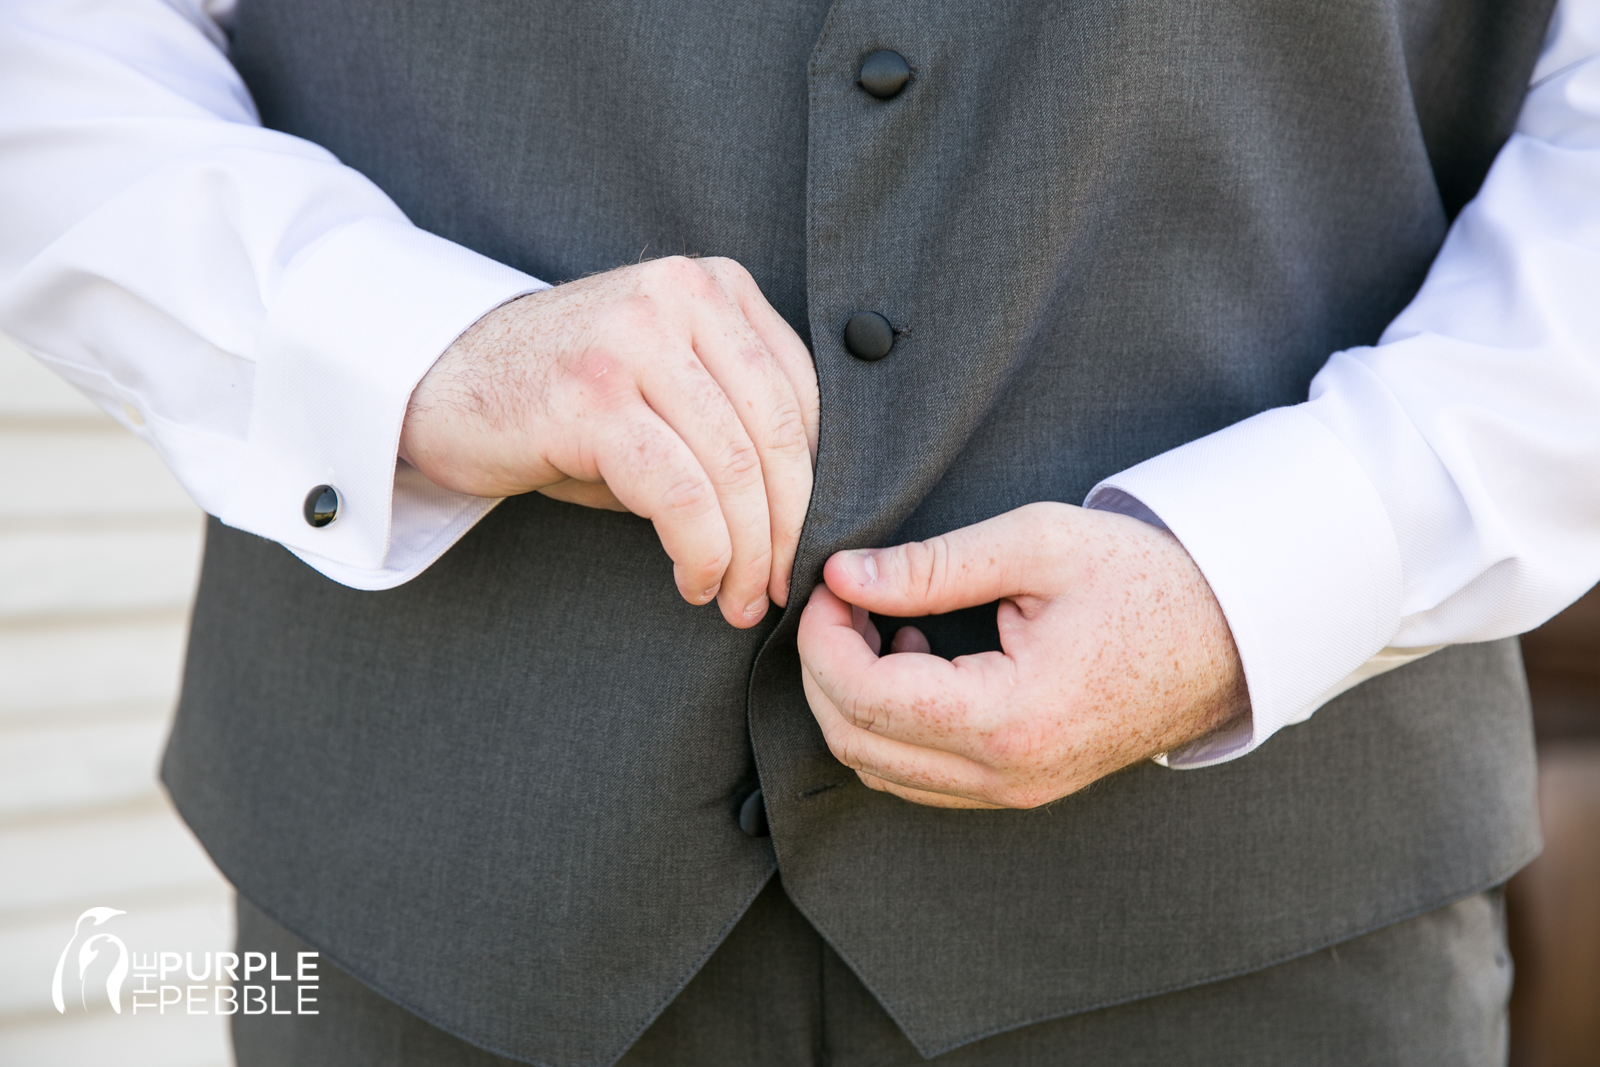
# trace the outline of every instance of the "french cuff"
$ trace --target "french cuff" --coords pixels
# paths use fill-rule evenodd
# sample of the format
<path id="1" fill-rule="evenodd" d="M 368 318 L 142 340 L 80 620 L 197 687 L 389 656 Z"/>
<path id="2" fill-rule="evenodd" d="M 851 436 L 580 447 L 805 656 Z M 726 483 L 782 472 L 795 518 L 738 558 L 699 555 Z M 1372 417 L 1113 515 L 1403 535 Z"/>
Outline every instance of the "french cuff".
<path id="1" fill-rule="evenodd" d="M 413 387 L 456 338 L 485 313 L 515 297 L 547 287 L 545 283 L 404 222 L 370 218 L 336 230 L 293 265 L 268 312 L 255 364 L 251 424 L 239 480 L 218 516 L 224 523 L 279 542 L 331 579 L 359 589 L 384 589 L 399 585 L 424 570 L 498 502 L 442 490 L 396 458 L 403 419 Z M 314 527 L 308 502 L 324 486 L 338 494 L 333 521 Z"/>
<path id="2" fill-rule="evenodd" d="M 1398 547 L 1383 502 L 1355 459 L 1326 426 L 1299 407 L 1273 409 L 1155 457 L 1101 482 L 1085 498 L 1084 506 L 1128 514 L 1168 528 L 1190 554 L 1209 583 L 1228 622 L 1241 657 L 1251 702 L 1250 714 L 1157 760 L 1175 768 L 1199 768 L 1244 756 L 1286 725 L 1304 721 L 1321 705 L 1362 680 L 1434 650 L 1384 648 L 1399 626 L 1401 567 Z"/>

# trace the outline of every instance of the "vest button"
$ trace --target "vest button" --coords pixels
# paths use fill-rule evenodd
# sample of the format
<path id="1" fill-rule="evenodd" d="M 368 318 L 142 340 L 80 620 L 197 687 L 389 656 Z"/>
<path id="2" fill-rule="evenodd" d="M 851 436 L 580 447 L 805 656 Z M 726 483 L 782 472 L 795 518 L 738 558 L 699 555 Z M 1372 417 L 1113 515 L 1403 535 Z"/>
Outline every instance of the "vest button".
<path id="1" fill-rule="evenodd" d="M 756 838 L 769 836 L 768 820 L 762 790 L 758 788 L 745 798 L 738 811 L 738 826 L 748 836 Z"/>
<path id="2" fill-rule="evenodd" d="M 318 485 L 310 490 L 305 499 L 303 509 L 305 521 L 314 528 L 326 527 L 337 518 L 341 499 L 336 489 L 328 485 Z"/>
<path id="3" fill-rule="evenodd" d="M 856 358 L 868 361 L 880 360 L 889 353 L 895 342 L 894 328 L 885 317 L 875 312 L 860 311 L 850 317 L 844 331 L 844 342 L 847 349 Z"/>
<path id="4" fill-rule="evenodd" d="M 866 92 L 880 99 L 890 99 L 901 91 L 910 78 L 911 70 L 905 59 L 899 54 L 891 50 L 879 50 L 868 56 L 861 68 L 858 83 Z"/>

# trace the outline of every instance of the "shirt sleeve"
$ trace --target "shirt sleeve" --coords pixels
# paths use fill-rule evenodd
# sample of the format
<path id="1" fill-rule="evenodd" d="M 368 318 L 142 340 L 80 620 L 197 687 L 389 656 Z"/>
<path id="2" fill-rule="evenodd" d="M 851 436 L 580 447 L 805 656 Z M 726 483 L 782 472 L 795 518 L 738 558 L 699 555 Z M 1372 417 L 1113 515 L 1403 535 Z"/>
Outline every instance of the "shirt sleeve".
<path id="1" fill-rule="evenodd" d="M 1244 755 L 1353 685 L 1449 644 L 1491 640 L 1530 630 L 1570 603 L 1600 578 L 1600 188 L 1600 1 L 1560 0 L 1515 131 L 1495 161 L 1478 195 L 1458 216 L 1417 297 L 1372 346 L 1335 353 L 1312 382 L 1307 402 L 1266 412 L 1107 478 L 1084 502 L 1165 525 L 1183 543 L 1209 581 L 1234 633 L 1247 678 L 1253 712 L 1231 727 L 1166 755 L 1169 767 L 1202 767 Z"/>
<path id="2" fill-rule="evenodd" d="M 377 186 L 315 144 L 262 128 L 248 92 L 227 59 L 225 31 L 232 0 L 9 0 L 0 10 L 0 202 L 11 206 L 0 234 L 0 327 L 154 447 L 200 506 L 230 525 L 282 543 L 323 574 L 358 589 L 390 588 L 420 573 L 498 501 L 443 491 L 395 457 L 409 393 L 435 360 L 471 323 L 502 302 L 545 287 L 542 282 L 415 227 Z M 303 516 L 307 495 L 321 484 L 337 488 L 341 505 L 333 523 L 314 529 Z"/>

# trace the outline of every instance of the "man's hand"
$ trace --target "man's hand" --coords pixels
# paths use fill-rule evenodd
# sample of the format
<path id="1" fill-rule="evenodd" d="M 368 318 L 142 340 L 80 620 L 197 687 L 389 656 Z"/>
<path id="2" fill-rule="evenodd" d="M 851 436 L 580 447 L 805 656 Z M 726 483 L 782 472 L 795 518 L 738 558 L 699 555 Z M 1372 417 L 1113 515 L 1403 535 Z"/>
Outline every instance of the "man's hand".
<path id="1" fill-rule="evenodd" d="M 693 605 L 717 599 L 725 618 L 737 628 L 756 625 L 772 602 L 786 604 L 790 569 L 811 493 L 818 421 L 818 391 L 814 367 L 804 344 L 766 301 L 747 272 L 731 260 L 674 257 L 625 267 L 515 300 L 483 317 L 442 356 L 413 392 L 401 436 L 400 455 L 439 486 L 477 496 L 507 496 L 535 490 L 574 504 L 629 511 L 652 520 L 673 566 L 679 592 Z"/>
<path id="2" fill-rule="evenodd" d="M 1173 536 L 1133 518 L 1040 502 L 921 543 L 834 554 L 801 619 L 799 638 L 805 692 L 834 756 L 856 771 L 866 785 L 924 805 L 1033 808 L 1076 791 L 1107 774 L 1205 734 L 1247 709 L 1248 696 L 1238 652 L 1210 586 Z M 939 614 L 996 600 L 1002 652 L 965 656 L 949 661 L 930 655 L 927 639 L 912 626 L 899 629 L 886 656 L 867 611 L 896 616 Z"/>

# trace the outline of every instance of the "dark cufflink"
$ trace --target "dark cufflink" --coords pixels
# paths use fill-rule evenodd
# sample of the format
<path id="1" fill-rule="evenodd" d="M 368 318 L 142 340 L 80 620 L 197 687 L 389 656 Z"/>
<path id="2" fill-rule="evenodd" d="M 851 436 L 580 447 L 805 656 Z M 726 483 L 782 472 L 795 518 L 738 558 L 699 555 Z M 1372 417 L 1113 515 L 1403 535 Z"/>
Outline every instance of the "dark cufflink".
<path id="1" fill-rule="evenodd" d="M 888 99 L 896 96 L 910 79 L 911 70 L 906 60 L 899 54 L 891 50 L 879 50 L 868 56 L 860 70 L 858 83 L 866 92 L 880 99 Z"/>
<path id="2" fill-rule="evenodd" d="M 340 498 L 337 490 L 329 485 L 319 485 L 310 490 L 304 501 L 303 512 L 306 522 L 315 529 L 327 526 L 337 518 L 340 505 Z"/>
<path id="3" fill-rule="evenodd" d="M 860 311 L 850 317 L 844 331 L 844 342 L 847 349 L 856 358 L 868 361 L 880 360 L 889 353 L 895 342 L 894 328 L 885 317 L 875 312 Z"/>

